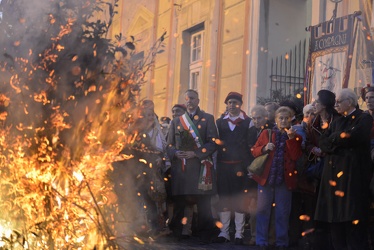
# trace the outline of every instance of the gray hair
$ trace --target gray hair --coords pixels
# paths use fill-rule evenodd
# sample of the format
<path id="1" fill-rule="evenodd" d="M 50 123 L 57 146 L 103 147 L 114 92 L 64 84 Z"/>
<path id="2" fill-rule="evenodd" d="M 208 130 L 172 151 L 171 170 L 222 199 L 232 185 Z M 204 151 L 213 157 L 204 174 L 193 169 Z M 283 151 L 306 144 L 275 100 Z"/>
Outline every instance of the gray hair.
<path id="1" fill-rule="evenodd" d="M 268 112 L 267 111 L 263 105 L 255 105 L 251 110 L 251 114 L 255 112 L 257 112 L 255 113 L 264 117 L 267 117 L 268 116 Z"/>
<path id="2" fill-rule="evenodd" d="M 199 95 L 197 91 L 193 89 L 189 89 L 185 91 L 185 94 L 190 93 L 194 93 L 199 99 Z"/>
<path id="3" fill-rule="evenodd" d="M 303 110 L 303 114 L 304 114 L 311 111 L 312 110 L 314 110 L 314 106 L 312 104 L 308 104 L 304 106 Z"/>
<path id="4" fill-rule="evenodd" d="M 267 104 L 266 102 L 264 106 L 267 107 L 265 106 L 270 106 L 273 111 L 274 109 L 274 113 L 280 106 L 277 102 L 268 102 Z"/>
<path id="5" fill-rule="evenodd" d="M 344 88 L 340 90 L 338 95 L 339 99 L 342 98 L 348 98 L 346 99 L 350 100 L 351 104 L 352 107 L 356 107 L 358 103 L 358 97 L 355 92 L 351 89 L 348 88 Z"/>

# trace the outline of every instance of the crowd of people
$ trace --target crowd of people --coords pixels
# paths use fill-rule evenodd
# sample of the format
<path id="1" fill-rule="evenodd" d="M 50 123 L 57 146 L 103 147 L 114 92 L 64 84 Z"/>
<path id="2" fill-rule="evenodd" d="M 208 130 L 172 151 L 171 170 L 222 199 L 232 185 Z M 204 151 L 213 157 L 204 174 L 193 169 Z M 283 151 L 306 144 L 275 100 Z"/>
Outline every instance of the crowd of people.
<path id="1" fill-rule="evenodd" d="M 273 102 L 254 106 L 248 115 L 242 110 L 243 98 L 239 92 L 229 92 L 225 100 L 226 111 L 217 119 L 199 108 L 199 93 L 192 89 L 185 91 L 185 103 L 172 106 L 172 119 L 165 117 L 160 118 L 155 114 L 153 102 L 148 100 L 142 103 L 140 117 L 133 126 L 135 132 L 131 147 L 127 147 L 125 153 L 135 155 L 130 159 L 113 165 L 114 186 L 120 204 L 129 202 L 127 187 L 136 187 L 137 195 L 143 197 L 149 231 L 168 231 L 175 240 L 188 239 L 193 234 L 199 237 L 201 244 L 232 242 L 237 245 L 256 245 L 263 249 L 285 249 L 291 246 L 298 246 L 302 249 L 372 249 L 370 233 L 370 208 L 374 192 L 370 188 L 373 174 L 374 144 L 374 86 L 368 86 L 362 89 L 361 97 L 366 103 L 367 111 L 361 110 L 358 105 L 359 98 L 353 90 L 345 88 L 336 93 L 321 89 L 311 103 L 299 108 L 294 102 L 287 100 L 280 103 Z M 266 154 L 267 158 L 259 172 L 252 172 L 248 168 L 255 159 Z M 250 238 L 245 239 L 244 230 L 247 226 L 250 230 Z M 130 171 L 135 178 L 125 176 Z M 136 165 L 136 172 L 129 169 Z"/>

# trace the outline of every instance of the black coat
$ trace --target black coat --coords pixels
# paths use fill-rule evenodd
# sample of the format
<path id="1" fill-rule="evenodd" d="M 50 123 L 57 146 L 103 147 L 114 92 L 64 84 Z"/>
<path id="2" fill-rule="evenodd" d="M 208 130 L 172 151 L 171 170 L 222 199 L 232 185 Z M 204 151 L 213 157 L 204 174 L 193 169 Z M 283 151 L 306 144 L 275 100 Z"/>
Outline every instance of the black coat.
<path id="1" fill-rule="evenodd" d="M 370 157 L 370 132 L 373 120 L 371 116 L 365 113 L 361 110 L 356 110 L 346 117 L 342 116 L 333 121 L 326 132 L 320 136 L 319 146 L 326 155 L 316 209 L 315 220 L 329 222 L 345 222 L 357 220 L 363 221 L 367 219 L 368 206 L 369 202 L 369 184 L 372 174 L 372 165 Z"/>
<path id="2" fill-rule="evenodd" d="M 218 137 L 217 130 L 215 124 L 214 117 L 210 114 L 204 112 L 198 109 L 194 117 L 193 122 L 198 130 L 204 145 L 198 149 L 196 148 L 192 138 L 188 131 L 184 130 L 179 118 L 174 118 L 171 123 L 169 128 L 167 144 L 168 145 L 167 152 L 172 164 L 171 171 L 172 195 L 193 195 L 214 194 L 216 191 L 215 172 L 212 168 L 213 180 L 213 190 L 205 191 L 198 189 L 198 185 L 201 165 L 201 160 L 205 159 L 213 154 L 216 149 L 216 143 L 214 142 Z M 187 160 L 186 165 L 183 172 L 182 165 L 182 161 L 175 156 L 177 150 L 190 151 L 194 151 L 197 157 Z"/>
<path id="3" fill-rule="evenodd" d="M 249 163 L 250 151 L 251 146 L 248 141 L 249 137 L 248 136 L 249 126 L 251 119 L 247 117 L 238 124 L 233 131 L 230 130 L 228 119 L 219 118 L 216 122 L 219 136 L 221 142 L 218 147 L 217 156 L 217 162 L 224 161 L 241 161 L 246 170 Z"/>

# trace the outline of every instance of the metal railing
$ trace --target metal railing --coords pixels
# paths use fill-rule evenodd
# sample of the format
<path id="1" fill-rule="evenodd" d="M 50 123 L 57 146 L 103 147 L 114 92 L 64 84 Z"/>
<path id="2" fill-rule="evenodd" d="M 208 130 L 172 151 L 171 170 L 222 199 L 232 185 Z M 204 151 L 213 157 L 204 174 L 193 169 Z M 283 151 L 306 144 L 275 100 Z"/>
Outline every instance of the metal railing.
<path id="1" fill-rule="evenodd" d="M 294 48 L 284 55 L 276 57 L 271 60 L 270 88 L 271 95 L 275 92 L 280 93 L 284 96 L 292 96 L 298 93 L 302 92 L 303 88 L 305 72 L 306 58 L 306 51 L 307 47 L 306 40 L 305 38 L 304 41 L 300 41 Z"/>

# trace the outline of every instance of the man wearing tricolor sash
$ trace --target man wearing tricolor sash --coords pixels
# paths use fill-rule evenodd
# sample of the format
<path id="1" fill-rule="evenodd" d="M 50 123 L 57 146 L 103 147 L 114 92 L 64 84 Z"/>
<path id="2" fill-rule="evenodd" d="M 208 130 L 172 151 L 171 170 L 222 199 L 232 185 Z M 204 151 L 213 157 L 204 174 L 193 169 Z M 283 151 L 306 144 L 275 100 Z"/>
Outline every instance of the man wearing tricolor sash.
<path id="1" fill-rule="evenodd" d="M 216 193 L 215 173 L 211 156 L 216 149 L 215 139 L 217 138 L 217 131 L 213 116 L 200 110 L 198 93 L 193 90 L 187 90 L 185 96 L 187 111 L 184 115 L 173 119 L 171 123 L 168 135 L 168 154 L 172 162 L 171 174 L 172 186 L 172 193 L 174 201 L 174 214 L 170 226 L 175 236 L 180 237 L 182 230 L 182 220 L 184 216 L 184 207 L 190 203 L 196 203 L 198 211 L 197 225 L 201 243 L 209 243 L 214 224 L 211 209 L 211 196 Z"/>

